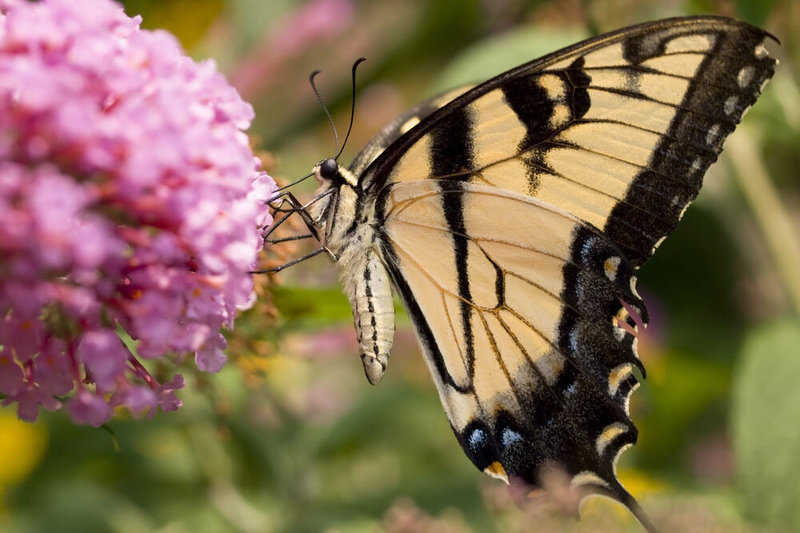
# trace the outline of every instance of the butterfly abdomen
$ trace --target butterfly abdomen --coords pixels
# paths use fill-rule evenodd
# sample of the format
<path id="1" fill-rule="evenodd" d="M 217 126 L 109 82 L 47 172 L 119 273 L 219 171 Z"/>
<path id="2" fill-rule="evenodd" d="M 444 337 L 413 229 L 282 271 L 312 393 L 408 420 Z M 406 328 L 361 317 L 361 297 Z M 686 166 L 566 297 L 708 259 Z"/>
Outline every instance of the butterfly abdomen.
<path id="1" fill-rule="evenodd" d="M 352 308 L 360 355 L 368 381 L 374 385 L 378 383 L 386 370 L 393 341 L 395 328 L 394 312 L 389 275 L 375 248 L 366 247 L 350 247 L 338 263 L 340 275 Z"/>
<path id="2" fill-rule="evenodd" d="M 335 188 L 337 194 L 324 197 L 334 204 L 331 209 L 326 202 L 319 202 L 315 207 L 319 216 L 314 218 L 324 246 L 336 259 L 339 277 L 352 308 L 360 355 L 367 378 L 372 385 L 377 384 L 385 372 L 393 342 L 395 327 L 390 278 L 377 246 L 376 228 L 370 224 L 363 223 L 369 216 L 371 205 L 365 205 L 347 178 L 352 175 L 347 170 L 340 168 L 338 172 L 343 178 L 335 182 L 319 177 L 323 187 L 318 192 L 321 196 L 330 188 Z"/>

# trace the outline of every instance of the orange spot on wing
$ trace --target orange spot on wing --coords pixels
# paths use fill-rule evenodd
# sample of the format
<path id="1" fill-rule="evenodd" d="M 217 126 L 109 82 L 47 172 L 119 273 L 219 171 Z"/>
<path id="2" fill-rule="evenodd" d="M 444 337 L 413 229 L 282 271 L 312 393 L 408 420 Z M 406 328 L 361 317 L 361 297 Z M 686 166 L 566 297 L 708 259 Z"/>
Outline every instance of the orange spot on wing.
<path id="1" fill-rule="evenodd" d="M 495 461 L 484 470 L 485 473 L 493 477 L 501 479 L 507 483 L 508 483 L 508 478 L 506 473 L 503 467 L 499 462 Z"/>

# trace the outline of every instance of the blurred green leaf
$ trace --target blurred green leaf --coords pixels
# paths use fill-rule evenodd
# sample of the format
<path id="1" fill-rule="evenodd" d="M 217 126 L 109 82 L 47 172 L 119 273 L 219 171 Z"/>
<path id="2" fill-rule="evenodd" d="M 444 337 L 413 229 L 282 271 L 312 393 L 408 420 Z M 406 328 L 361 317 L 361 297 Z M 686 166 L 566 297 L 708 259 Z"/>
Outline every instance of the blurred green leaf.
<path id="1" fill-rule="evenodd" d="M 175 35 L 186 48 L 190 48 L 200 41 L 225 7 L 225 2 L 221 0 L 120 0 L 129 15 L 142 15 L 142 27 L 150 29 L 166 29 Z"/>
<path id="2" fill-rule="evenodd" d="M 775 0 L 734 0 L 737 12 L 740 18 L 755 25 L 762 26 L 766 23 L 770 14 L 773 10 L 775 4 Z"/>
<path id="3" fill-rule="evenodd" d="M 726 394 L 730 378 L 730 367 L 723 363 L 700 358 L 696 355 L 679 352 L 664 353 L 659 371 L 654 371 L 643 387 L 648 399 L 649 411 L 640 424 L 640 442 L 635 452 L 652 467 L 663 466 L 673 471 L 681 462 L 676 453 L 698 436 L 700 430 L 710 433 L 717 429 L 722 422 L 717 407 Z"/>
<path id="4" fill-rule="evenodd" d="M 352 311 L 339 286 L 320 288 L 311 288 L 280 286 L 272 289 L 277 308 L 287 323 L 291 323 L 295 326 L 300 325 L 294 321 L 306 320 L 312 320 L 325 323 L 350 320 L 352 316 Z"/>
<path id="5" fill-rule="evenodd" d="M 517 66 L 528 62 L 555 50 L 567 46 L 587 37 L 586 31 L 578 29 L 553 29 L 535 26 L 527 26 L 485 39 L 463 50 L 442 72 L 431 87 L 431 94 L 436 94 L 466 84 L 482 81 Z"/>
<path id="6" fill-rule="evenodd" d="M 729 365 L 733 354 L 737 352 L 744 329 L 743 311 L 737 292 L 737 277 L 742 274 L 735 244 L 719 215 L 700 205 L 691 205 L 675 230 L 658 249 L 651 260 L 643 267 L 639 276 L 641 288 L 649 305 L 651 293 L 654 306 L 651 322 L 663 329 L 670 345 L 683 351 L 690 352 L 696 357 L 724 361 Z"/>
<path id="7" fill-rule="evenodd" d="M 800 529 L 800 484 L 796 478 L 800 468 L 800 364 L 800 324 L 796 321 L 784 321 L 750 333 L 744 348 L 742 365 L 738 373 L 734 389 L 732 416 L 733 443 L 737 459 L 740 486 L 745 510 L 751 517 L 769 523 L 785 525 L 796 531 Z"/>

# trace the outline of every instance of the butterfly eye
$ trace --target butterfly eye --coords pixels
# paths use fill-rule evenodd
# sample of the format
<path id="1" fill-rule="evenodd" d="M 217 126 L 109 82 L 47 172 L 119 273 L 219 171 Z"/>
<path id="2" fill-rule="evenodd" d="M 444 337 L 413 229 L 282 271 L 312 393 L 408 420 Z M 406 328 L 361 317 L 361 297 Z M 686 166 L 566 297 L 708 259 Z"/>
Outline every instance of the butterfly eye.
<path id="1" fill-rule="evenodd" d="M 328 180 L 332 180 L 337 175 L 339 167 L 337 162 L 334 159 L 330 158 L 321 162 L 319 166 L 319 173 L 321 177 Z"/>

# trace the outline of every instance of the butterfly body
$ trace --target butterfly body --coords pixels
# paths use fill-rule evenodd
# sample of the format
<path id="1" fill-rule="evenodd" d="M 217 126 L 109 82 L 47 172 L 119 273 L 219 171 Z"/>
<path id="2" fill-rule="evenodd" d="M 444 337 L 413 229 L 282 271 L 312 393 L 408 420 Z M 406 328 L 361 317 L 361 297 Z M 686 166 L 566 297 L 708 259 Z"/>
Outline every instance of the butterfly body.
<path id="1" fill-rule="evenodd" d="M 325 160 L 313 170 L 325 189 L 334 188 L 333 193 L 316 203 L 311 214 L 315 221 L 323 245 L 336 259 L 340 281 L 352 307 L 360 354 L 368 380 L 372 384 L 377 384 L 385 372 L 391 350 L 395 328 L 395 318 L 389 274 L 380 248 L 377 227 L 364 221 L 374 220 L 374 202 L 364 202 L 357 190 L 357 183 L 347 169 L 329 166 L 326 173 L 322 170 L 323 164 L 334 160 Z"/>
<path id="2" fill-rule="evenodd" d="M 521 66 L 477 86 L 459 89 L 421 104 L 388 125 L 345 169 L 329 158 L 313 169 L 322 186 L 311 214 L 322 244 L 336 260 L 341 280 L 353 310 L 361 356 L 369 382 L 376 383 L 386 370 L 394 329 L 392 286 L 410 314 L 449 422 L 467 456 L 487 474 L 536 487 L 544 486 L 548 472 L 561 468 L 578 494 L 602 493 L 623 502 L 650 528 L 635 501 L 616 479 L 616 457 L 638 437 L 628 413 L 628 398 L 638 384 L 633 370 L 645 371 L 636 353 L 637 330 L 647 321 L 647 311 L 636 290 L 636 272 L 676 224 L 699 190 L 705 170 L 715 161 L 724 141 L 772 74 L 775 63 L 764 46 L 767 33 L 743 23 L 718 17 L 688 17 L 639 25 L 592 39 Z"/>

